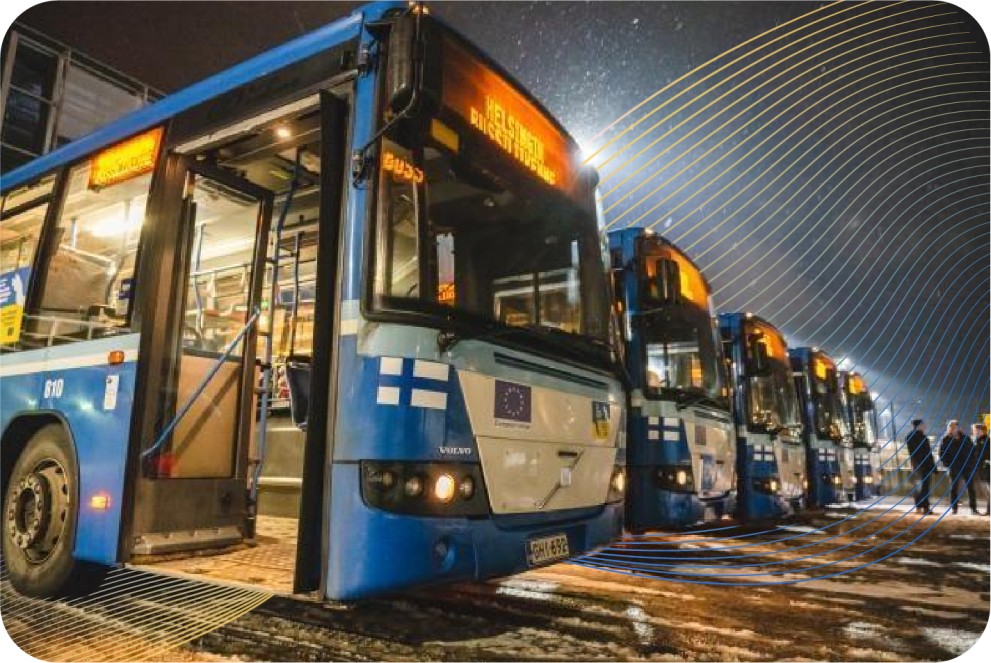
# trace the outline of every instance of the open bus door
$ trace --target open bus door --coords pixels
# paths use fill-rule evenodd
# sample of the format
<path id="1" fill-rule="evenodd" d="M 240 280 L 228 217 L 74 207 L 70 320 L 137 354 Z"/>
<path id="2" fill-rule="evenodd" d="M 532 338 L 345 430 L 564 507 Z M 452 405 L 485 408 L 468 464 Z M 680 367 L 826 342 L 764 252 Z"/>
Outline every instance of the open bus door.
<path id="1" fill-rule="evenodd" d="M 332 457 L 340 293 L 340 249 L 348 166 L 348 126 L 350 107 L 347 91 L 325 92 L 276 114 L 241 120 L 233 137 L 206 144 L 195 141 L 182 145 L 163 163 L 149 209 L 157 232 L 149 241 L 142 277 L 149 285 L 135 407 L 138 411 L 128 476 L 132 480 L 124 501 L 126 533 L 121 540 L 120 559 L 145 568 L 158 567 L 181 573 L 194 563 L 199 574 L 224 580 L 251 578 L 276 591 L 310 592 L 320 589 L 326 564 L 330 507 L 328 466 Z M 282 370 L 289 383 L 291 417 L 270 397 L 283 391 L 277 378 L 264 385 L 265 368 Z M 259 489 L 272 484 L 296 494 L 298 513 Z M 304 297 L 299 286 L 300 256 L 306 254 L 311 288 Z M 253 574 L 251 564 L 262 559 L 279 559 L 275 571 Z M 298 328 L 300 299 L 305 297 L 309 310 L 305 334 Z M 207 548 L 216 568 L 191 558 Z M 280 339 L 277 357 L 272 357 L 272 339 Z M 265 525 L 252 542 L 256 521 Z M 299 340 L 284 349 L 284 337 Z M 293 137 L 277 136 L 280 127 Z M 267 552 L 251 556 L 250 548 Z"/>
<path id="2" fill-rule="evenodd" d="M 229 172 L 203 165 L 186 156 L 170 154 L 153 213 L 158 217 L 155 227 L 163 230 L 151 247 L 154 276 L 158 296 L 153 304 L 152 325 L 143 339 L 144 377 L 142 399 L 143 425 L 135 428 L 140 439 L 131 468 L 134 474 L 131 530 L 126 555 L 147 555 L 239 543 L 245 535 L 249 452 L 253 431 L 258 371 L 256 357 L 267 246 L 273 208 L 273 193 Z"/>

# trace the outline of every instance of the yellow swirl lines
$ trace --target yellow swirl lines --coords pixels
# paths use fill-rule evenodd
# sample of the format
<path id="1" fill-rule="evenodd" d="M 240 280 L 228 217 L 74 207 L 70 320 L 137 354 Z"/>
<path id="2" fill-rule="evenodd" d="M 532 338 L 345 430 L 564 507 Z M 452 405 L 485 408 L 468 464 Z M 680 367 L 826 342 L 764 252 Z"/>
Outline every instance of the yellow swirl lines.
<path id="1" fill-rule="evenodd" d="M 182 605 L 183 601 L 195 600 L 199 605 L 208 605 L 210 601 L 227 596 L 230 592 L 229 588 L 202 582 L 181 581 L 176 588 L 169 586 L 170 592 L 162 589 L 135 594 L 128 593 L 111 602 L 100 601 L 91 612 L 101 614 L 94 623 L 79 623 L 74 628 L 60 634 L 60 640 L 65 640 L 65 646 L 70 646 L 63 653 L 68 658 L 84 656 L 81 648 L 90 647 L 95 640 L 106 641 L 111 620 L 124 621 L 126 616 L 126 623 L 117 630 L 124 632 L 119 639 L 133 638 L 151 630 L 143 627 L 152 626 L 163 620 L 173 621 L 177 618 L 171 607 Z M 167 600 L 168 609 L 161 604 Z M 143 601 L 145 607 L 139 607 Z"/>
<path id="2" fill-rule="evenodd" d="M 848 55 L 852 52 L 874 44 L 930 28 L 924 27 L 895 34 L 861 45 L 839 54 L 795 76 L 780 85 L 765 96 L 755 101 L 689 147 L 658 170 L 604 212 L 608 212 L 629 196 L 683 157 L 747 113 L 756 106 L 766 101 L 767 98 L 794 83 L 829 62 Z M 607 224 L 604 228 L 609 228 L 631 212 L 637 206 L 646 201 L 689 168 L 708 155 L 763 116 L 781 105 L 788 99 L 814 83 L 834 73 L 826 72 L 812 78 L 774 102 L 722 140 L 710 148 L 707 152 L 677 173 L 645 195 L 628 209 Z M 770 122 L 759 128 L 742 142 L 724 155 L 699 175 L 703 174 L 755 137 L 768 126 Z M 903 46 L 904 42 L 870 52 L 839 65 L 844 67 L 866 58 L 872 57 L 884 51 Z M 646 211 L 633 221 L 627 224 L 627 228 L 634 225 L 662 205 L 674 195 L 678 193 L 680 188 Z M 788 112 L 797 105 L 820 91 L 816 90 L 796 101 L 772 118 L 772 122 Z M 678 145 L 704 126 L 704 123 L 674 143 L 657 157 L 658 158 Z M 853 74 L 866 68 L 871 65 L 866 65 L 857 69 L 837 77 L 824 85 L 827 87 Z M 761 85 L 762 87 L 802 63 L 800 62 Z M 728 110 L 745 99 L 744 97 L 732 103 L 711 119 Z M 934 35 L 913 41 L 921 41 L 926 39 L 944 37 L 950 35 Z M 913 19 L 904 23 L 907 23 L 926 19 Z M 866 35 L 849 40 L 854 42 Z M 889 60 L 896 55 L 879 61 Z M 955 23 L 945 25 L 955 25 Z"/>
<path id="3" fill-rule="evenodd" d="M 910 72 L 895 75 L 880 81 L 864 87 L 855 92 L 850 94 L 835 102 L 831 105 L 811 118 L 790 134 L 787 138 L 790 138 L 802 129 L 825 113 L 832 109 L 839 104 L 843 103 L 860 93 L 871 88 L 906 75 L 913 74 L 929 69 L 936 68 L 956 66 L 962 63 L 951 63 L 944 65 L 936 65 L 929 67 L 917 69 Z M 740 159 L 714 178 L 714 179 L 699 190 L 704 190 L 707 186 L 727 172 L 729 172 L 752 152 L 758 149 L 780 131 L 784 129 L 792 122 L 798 119 L 807 112 L 814 109 L 820 103 L 850 87 L 859 83 L 864 78 L 861 78 L 832 92 L 828 95 L 800 113 L 769 136 Z M 764 156 L 716 193 L 677 222 L 671 228 L 675 227 L 687 219 L 693 214 L 703 207 L 737 181 L 753 168 L 770 155 L 773 151 L 773 148 L 769 153 Z M 723 209 L 746 191 L 754 182 L 752 182 L 745 187 L 722 205 L 682 234 L 674 242 L 679 242 L 717 213 Z M 684 250 L 689 250 L 733 218 L 739 212 L 746 208 L 746 206 L 767 189 L 771 185 L 769 184 L 743 205 L 735 212 L 726 218 L 689 246 Z M 956 55 L 971 54 L 975 54 L 978 52 L 968 52 L 964 53 L 952 53 L 918 59 L 898 64 L 879 71 L 870 75 L 876 75 L 892 69 L 896 69 L 902 66 L 916 62 L 929 61 L 939 57 L 948 57 Z M 800 141 L 781 157 L 761 173 L 755 180 L 756 181 L 789 154 L 796 149 L 812 135 L 810 135 Z M 882 90 L 855 103 L 851 108 L 870 100 L 879 95 L 883 94 L 888 90 Z M 719 240 L 711 247 L 694 259 L 698 260 L 723 240 Z M 754 216 L 752 215 L 731 231 L 734 232 L 741 227 Z M 675 211 L 697 194 L 693 194 L 689 199 L 672 209 L 671 212 Z M 910 81 L 907 83 L 900 84 L 891 89 L 906 85 L 910 85 L 919 81 Z M 945 46 L 952 46 L 974 42 L 961 42 L 954 44 L 948 44 Z M 647 228 L 652 228 L 658 224 L 661 219 L 657 220 Z M 785 174 L 781 173 L 771 184 L 772 184 Z M 809 152 L 807 151 L 798 158 L 804 157 Z M 906 52 L 898 55 L 905 55 L 915 51 Z M 878 104 L 867 110 L 870 110 L 882 104 Z M 835 128 L 827 137 L 837 130 Z M 815 144 L 817 145 L 822 142 L 825 138 Z M 840 127 L 844 126 L 848 122 L 844 122 Z M 661 216 L 667 216 L 669 212 Z M 927 49 L 916 49 L 919 50 L 929 50 Z M 966 63 L 969 64 L 978 64 L 976 63 Z M 929 79 L 920 79 L 924 81 Z M 856 116 L 862 115 L 863 112 Z M 904 94 L 898 96 L 905 96 Z"/>
<path id="4" fill-rule="evenodd" d="M 774 62 L 714 100 L 642 149 L 637 154 L 630 158 L 603 179 L 602 183 L 606 181 L 647 150 L 665 137 L 739 88 L 760 77 L 774 67 L 785 62 L 806 51 L 842 35 L 874 23 L 896 17 L 900 15 L 943 5 L 942 2 L 929 5 L 925 5 L 882 17 L 847 29 L 838 33 L 824 38 L 782 58 L 780 61 Z M 750 68 L 779 53 L 792 47 L 794 44 L 788 44 L 750 64 L 683 105 L 647 129 L 596 167 L 598 171 L 626 149 L 669 119 L 723 84 L 732 80 Z M 889 8 L 885 6 L 845 20 L 817 31 L 807 36 L 806 39 L 848 22 L 860 19 L 868 15 Z M 652 160 L 626 178 L 603 195 L 602 200 L 653 161 Z M 793 66 L 771 79 L 768 83 L 794 68 Z M 840 44 L 815 54 L 818 55 L 841 45 Z M 945 12 L 938 16 L 957 12 Z M 678 94 L 666 103 L 668 103 L 682 93 Z M 707 121 L 707 122 L 719 116 L 717 115 Z M 884 29 L 896 26 L 888 26 Z"/>
<path id="5" fill-rule="evenodd" d="M 815 173 L 811 178 L 807 178 L 806 183 L 801 187 L 787 200 L 776 210 L 767 216 L 767 219 L 754 228 L 751 232 L 739 241 L 747 240 L 758 230 L 771 220 L 781 209 L 789 204 L 805 187 L 809 183 L 816 181 L 816 177 L 835 160 L 859 141 L 855 141 L 855 143 L 845 149 L 835 156 Z M 818 161 L 818 156 L 797 174 L 763 205 L 746 219 L 733 229 L 724 235 L 723 239 L 725 239 L 744 226 L 757 214 L 774 201 L 780 193 L 787 190 L 790 186 Z M 796 162 L 798 162 L 827 139 L 834 133 L 843 127 L 852 122 L 862 115 L 897 98 L 918 92 L 920 90 L 913 90 L 911 91 L 885 100 L 857 114 L 838 126 L 799 156 Z M 973 90 L 964 90 L 966 91 L 946 93 L 938 95 L 934 95 L 920 99 L 911 101 L 896 107 L 892 108 L 890 112 L 924 101 L 946 96 L 952 96 L 965 93 L 974 92 Z M 791 169 L 790 165 L 785 171 L 742 205 L 740 209 L 744 209 L 786 173 Z M 950 102 L 945 104 L 939 104 L 912 111 L 905 113 L 906 116 L 919 112 L 941 108 L 945 106 L 955 105 L 963 102 Z M 862 137 L 868 136 L 883 127 L 894 122 L 901 120 L 903 116 L 899 116 L 892 119 L 876 127 Z M 731 268 L 753 251 L 753 248 L 743 256 L 728 267 L 711 278 L 716 279 L 727 271 L 727 269 Z M 733 249 L 730 249 L 715 259 L 703 268 L 704 271 L 717 263 L 729 253 Z M 851 135 L 860 130 L 860 125 L 847 132 L 840 140 L 845 140 Z M 940 87 L 945 87 L 948 85 L 961 85 L 967 83 L 965 82 L 939 85 L 923 88 L 923 90 L 934 89 Z M 799 209 L 819 190 L 821 186 L 808 197 L 800 203 Z M 696 260 L 720 243 L 722 238 L 711 247 L 698 256 Z M 930 118 L 922 118 L 922 119 L 911 122 L 904 125 L 906 127 Z M 967 112 L 974 112 L 971 110 L 965 111 L 955 111 L 948 113 L 944 113 L 944 115 Z M 887 136 L 904 127 L 900 127 L 884 135 L 882 138 Z M 772 232 L 780 229 L 784 222 L 772 229 Z M 866 98 L 865 101 L 879 94 L 882 94 L 888 90 Z M 840 166 L 843 167 L 849 163 L 849 160 Z M 758 246 L 765 240 L 760 240 L 757 245 Z M 858 154 L 864 150 L 859 150 Z"/>
<path id="6" fill-rule="evenodd" d="M 870 147 L 879 141 L 904 128 L 933 118 L 926 117 L 906 124 L 891 131 L 876 139 L 859 150 L 838 167 L 841 169 L 846 167 L 853 159 L 857 157 Z M 774 230 L 778 230 L 804 206 L 820 189 L 832 179 L 832 177 L 830 177 L 799 204 L 795 212 L 792 212 L 784 221 L 774 228 Z M 768 251 L 768 253 L 778 247 L 792 235 L 808 218 L 822 203 L 820 203 L 795 226 L 787 235 Z M 723 274 L 737 264 L 741 260 L 758 248 L 763 242 L 766 239 L 771 235 L 769 235 L 763 239 L 754 247 L 747 251 L 745 255 L 730 265 L 713 278 L 718 278 L 718 276 Z M 939 124 L 928 127 L 919 131 L 914 132 L 905 136 L 906 138 L 914 135 L 922 131 L 928 131 L 936 128 L 955 124 L 959 124 L 963 120 L 956 120 L 953 122 Z M 948 93 L 940 95 L 935 95 L 918 100 L 919 101 L 923 101 L 945 96 L 953 96 L 957 94 L 965 94 L 979 92 L 976 90 L 964 90 L 956 93 Z M 906 116 L 916 112 L 920 112 L 926 110 L 931 110 L 935 108 L 941 108 L 946 106 L 957 105 L 966 102 L 953 102 L 945 104 L 940 104 L 913 111 L 910 113 L 906 113 Z M 730 281 L 714 292 L 713 296 L 720 293 L 738 280 L 749 271 L 749 267 L 741 274 Z M 773 218 L 780 210 L 791 202 L 804 188 L 804 184 L 795 194 L 781 205 L 779 208 L 769 215 L 769 218 Z M 817 176 L 844 153 L 853 145 L 845 149 L 824 165 L 815 175 Z M 972 110 L 960 110 L 958 111 L 953 111 L 944 113 L 938 117 L 941 117 L 961 113 L 972 113 L 976 111 Z M 866 135 L 869 135 L 886 124 L 902 119 L 901 116 L 877 127 Z M 925 89 L 932 89 L 938 87 L 944 87 L 948 85 L 955 85 L 957 84 L 962 85 L 972 81 L 964 81 L 964 82 L 953 84 L 944 84 Z M 913 101 L 891 110 L 896 110 L 899 108 L 910 105 L 918 102 Z M 739 295 L 739 293 L 731 295 L 724 303 L 733 299 Z M 805 239 L 811 232 L 811 228 L 810 230 L 800 239 Z M 742 239 L 747 239 L 755 232 L 753 231 Z M 940 134 L 941 137 L 956 132 L 947 132 L 947 134 Z M 815 181 L 814 177 L 807 180 L 810 182 Z M 756 260 L 753 266 L 755 266 L 761 260 Z M 839 168 L 838 170 L 834 171 L 834 174 L 840 172 Z M 759 276 L 762 276 L 767 273 L 767 270 Z M 744 306 L 750 303 L 749 299 Z M 744 227 L 742 224 L 736 228 Z M 710 266 L 716 262 L 714 261 Z M 851 133 L 856 130 L 855 128 Z M 976 103 L 975 101 L 970 103 Z"/>
<path id="7" fill-rule="evenodd" d="M 33 656 L 49 660 L 148 660 L 203 635 L 253 610 L 270 598 L 272 594 L 248 587 L 211 584 L 173 576 L 152 575 L 121 570 L 110 573 L 101 587 L 91 595 L 70 601 L 46 601 L 20 597 L 5 582 L 0 597 L 9 634 L 20 648 Z"/>
<path id="8" fill-rule="evenodd" d="M 257 608 L 269 599 L 270 595 L 260 596 L 258 592 L 248 589 L 240 589 L 223 596 L 223 600 L 210 605 L 207 611 L 189 609 L 189 615 L 196 617 L 179 626 L 165 631 L 163 635 L 146 643 L 139 643 L 129 649 L 124 650 L 117 658 L 121 660 L 138 660 L 158 651 L 168 651 L 205 634 L 209 633 Z M 155 625 L 158 629 L 170 623 L 170 619 L 166 616 Z"/>
<path id="9" fill-rule="evenodd" d="M 779 224 L 773 230 L 777 230 L 784 226 L 793 216 L 799 212 L 810 199 L 832 179 L 832 175 L 824 181 L 802 201 L 791 214 L 790 214 Z M 778 247 L 803 225 L 806 220 L 812 215 L 819 206 L 817 204 L 804 218 L 789 231 L 787 235 L 770 249 L 766 252 L 769 253 Z M 817 177 L 837 159 L 841 157 L 843 153 L 854 146 L 850 145 L 838 154 L 836 155 L 828 162 L 824 165 L 812 176 L 806 179 L 809 183 L 815 181 Z M 914 90 L 904 94 L 893 97 L 896 99 L 899 97 L 927 90 L 955 85 L 962 85 L 973 82 L 975 81 L 964 81 L 957 83 L 946 83 L 932 86 L 918 90 Z M 740 274 L 714 292 L 713 295 L 723 291 L 733 283 L 752 269 L 757 264 L 758 260 L 748 267 Z M 790 203 L 805 187 L 804 185 L 797 191 L 775 211 L 769 215 L 769 218 L 773 218 L 779 211 Z M 744 258 L 763 243 L 765 237 L 756 246 L 751 248 L 746 254 L 725 269 L 713 278 L 718 278 L 718 276 L 723 274 L 740 260 Z M 842 168 L 847 166 L 852 158 L 861 153 L 866 147 L 858 151 L 855 155 L 839 166 Z M 727 234 L 730 235 L 737 230 L 745 225 L 753 215 L 739 225 L 732 232 Z M 957 94 L 969 93 L 976 92 L 976 90 L 966 90 L 956 93 Z M 910 102 L 891 110 L 896 110 L 899 108 L 910 105 L 917 102 Z M 949 93 L 946 95 L 934 95 L 937 96 L 948 96 L 955 93 Z M 928 97 L 917 101 L 922 101 L 935 97 Z M 867 145 L 868 147 L 878 141 L 876 140 Z M 934 76 L 929 78 L 940 78 L 943 76 Z M 981 73 L 979 72 L 962 72 L 965 73 Z M 759 276 L 762 276 L 767 273 L 766 271 Z M 920 79 L 924 81 L 929 79 Z M 795 177 L 801 176 L 801 173 Z M 894 119 L 900 119 L 899 117 Z M 876 131 L 876 129 L 870 132 Z M 884 124 L 889 124 L 889 122 Z M 914 124 L 914 122 L 909 124 Z M 711 263 L 710 265 L 716 263 Z M 792 181 L 794 181 L 794 177 Z"/>
<path id="10" fill-rule="evenodd" d="M 800 146 L 807 140 L 812 137 L 813 134 L 809 134 L 790 149 L 777 160 L 756 177 L 750 184 L 748 184 L 736 194 L 722 205 L 700 221 L 694 226 L 685 232 L 674 241 L 679 242 L 690 233 L 710 219 L 710 218 L 730 204 L 738 197 L 744 193 L 751 186 L 758 181 L 764 175 L 770 171 L 792 152 Z M 737 182 L 753 168 L 757 166 L 761 161 L 769 155 L 764 156 L 744 171 L 721 189 L 706 200 L 680 220 L 675 226 L 697 212 L 714 199 L 720 195 L 728 188 Z M 795 164 L 793 163 L 787 168 L 770 183 L 747 201 L 736 211 L 727 217 L 718 225 L 716 229 L 726 223 L 731 219 L 739 212 L 746 208 L 751 202 L 759 196 L 782 177 Z M 796 161 L 800 160 L 806 156 L 810 151 L 820 144 L 836 131 L 864 113 L 886 103 L 891 100 L 886 100 L 858 114 L 840 125 L 826 136 L 818 141 L 810 148 L 800 155 Z M 849 99 L 853 95 L 849 95 L 836 102 L 825 109 L 808 120 L 789 135 L 788 138 L 790 138 L 820 117 L 820 116 L 829 111 L 839 104 Z M 703 252 L 695 258 L 697 260 L 703 256 L 723 240 L 719 240 L 711 247 Z M 741 160 L 763 145 L 763 143 L 773 137 L 773 134 L 745 155 Z M 788 188 L 794 180 L 808 169 L 813 164 L 811 164 L 803 169 L 800 174 L 786 184 L 784 188 Z M 751 216 L 731 231 L 729 232 L 735 232 L 754 216 L 753 213 Z M 853 105 L 858 105 L 864 101 L 868 101 L 879 94 L 883 94 L 883 91 L 862 100 Z M 713 180 L 717 179 L 737 165 L 736 163 L 724 171 Z M 774 197 L 758 210 L 758 213 L 778 195 L 776 193 Z M 661 220 L 659 220 L 650 225 L 649 228 L 653 228 Z M 712 265 L 726 255 L 724 254 L 712 262 Z M 891 80 L 899 76 L 895 76 L 885 80 Z M 682 206 L 680 205 L 672 210 L 672 212 Z M 690 248 L 695 246 L 697 242 L 692 244 Z M 972 42 L 962 42 L 965 43 L 974 43 Z M 850 135 L 851 132 L 845 135 Z M 770 151 L 773 153 L 773 149 Z M 837 90 L 838 92 L 842 90 Z"/>
<path id="11" fill-rule="evenodd" d="M 611 128 L 647 103 L 675 85 L 696 73 L 725 56 L 762 37 L 772 33 L 790 24 L 804 19 L 814 14 L 847 1 L 840 0 L 809 12 L 768 30 L 720 54 L 680 77 L 646 99 L 606 127 L 590 140 L 595 141 Z M 586 158 L 581 165 L 585 165 L 603 150 L 652 114 L 692 88 L 724 70 L 739 61 L 782 39 L 816 24 L 867 3 L 862 2 L 822 18 L 790 32 L 752 50 L 720 68 L 699 81 L 658 107 L 623 131 Z"/>
<path id="12" fill-rule="evenodd" d="M 853 204 L 853 202 L 860 198 L 867 191 L 862 191 L 843 209 L 839 216 L 834 219 L 825 230 L 826 230 L 827 231 L 833 227 Z M 786 258 L 791 251 L 791 248 L 780 257 L 767 269 L 759 276 L 765 275 L 777 266 L 780 262 Z M 800 242 L 810 236 L 812 232 L 825 218 L 822 218 L 813 225 L 798 241 Z M 792 266 L 811 251 L 814 247 L 825 235 L 825 231 L 814 241 L 812 247 L 806 250 Z M 940 134 L 939 139 L 955 133 L 966 133 L 976 131 L 973 129 L 962 129 L 960 130 L 952 131 Z M 891 155 L 898 154 L 911 147 L 915 147 L 925 142 L 929 139 L 925 138 L 899 150 Z M 806 268 L 795 278 L 786 286 L 788 287 L 798 282 L 798 278 L 808 272 L 810 268 Z M 948 141 L 944 144 L 947 145 L 960 142 L 969 142 L 973 143 L 973 138 L 965 138 L 960 140 Z M 786 288 L 778 292 L 768 303 L 762 306 L 762 308 L 768 305 L 786 292 Z M 754 300 L 758 296 L 767 290 L 769 286 L 763 289 L 744 304 L 745 306 Z M 934 149 L 938 147 L 942 147 L 945 145 L 933 145 L 919 150 L 920 154 L 928 150 Z M 918 162 L 916 165 L 918 165 L 934 159 L 939 158 L 946 155 L 941 154 Z M 819 203 L 802 221 L 802 223 L 817 209 L 826 201 L 824 200 Z M 839 204 L 843 197 L 840 197 L 826 212 L 828 213 Z M 771 284 L 775 283 L 788 272 L 783 271 Z M 978 147 L 971 146 L 973 147 L 964 148 L 955 151 L 965 151 L 969 149 L 978 149 Z M 734 299 L 742 293 L 742 291 L 731 296 L 727 301 Z M 979 158 L 983 155 L 978 155 L 974 157 L 966 157 L 960 160 L 965 160 L 971 158 Z M 960 124 L 965 121 L 958 120 L 951 124 Z M 851 176 L 849 175 L 839 182 L 842 183 Z M 926 130 L 921 130 L 908 135 L 914 135 L 916 134 Z M 908 159 L 908 157 L 897 164 L 894 165 L 899 165 Z M 936 127 L 943 126 L 950 123 L 940 125 L 936 125 Z M 972 72 L 975 73 L 982 73 L 986 74 L 988 72 Z M 976 92 L 973 90 L 969 90 L 965 92 Z M 849 226 L 850 222 L 848 222 L 844 228 Z M 771 249 L 778 247 L 781 242 L 780 243 Z M 866 175 L 866 174 L 860 178 L 862 180 Z M 832 245 L 832 241 L 826 248 Z M 881 162 L 882 163 L 887 160 L 887 158 Z M 801 224 L 795 228 L 800 227 Z M 817 259 L 813 264 L 819 260 Z M 873 181 L 876 182 L 877 178 Z M 970 82 L 976 82 L 975 80 Z M 789 233 L 789 236 L 793 233 Z M 721 290 L 726 288 L 722 288 Z"/>
<path id="13" fill-rule="evenodd" d="M 690 202 L 692 198 L 699 194 L 724 175 L 732 170 L 744 160 L 770 140 L 780 132 L 787 128 L 790 124 L 799 119 L 806 113 L 812 110 L 831 97 L 854 85 L 858 84 L 865 78 L 879 74 L 889 70 L 897 68 L 903 65 L 915 62 L 931 60 L 937 57 L 948 57 L 957 54 L 951 53 L 914 60 L 898 64 L 868 75 L 850 83 L 830 93 L 793 117 L 745 154 L 736 161 L 714 177 L 707 183 L 678 205 L 662 215 L 659 219 L 646 227 L 649 229 L 654 227 L 666 216 L 671 214 Z M 671 194 L 648 210 L 640 217 L 631 223 L 630 226 L 634 225 L 648 214 L 662 205 L 689 185 L 701 177 L 709 170 L 714 167 L 724 159 L 731 155 L 735 150 L 745 145 L 751 137 L 756 136 L 765 127 L 761 127 L 745 140 L 707 167 L 690 181 Z M 671 230 L 676 227 L 689 218 L 696 212 L 722 193 L 763 161 L 771 156 L 776 148 L 773 148 L 725 186 L 700 205 L 686 215 L 676 223 L 671 226 Z M 679 237 L 676 241 L 679 241 L 697 228 L 702 224 L 724 208 L 739 196 L 743 194 L 754 182 L 750 183 L 742 190 L 736 194 L 729 200 Z M 787 138 L 791 138 L 796 133 L 820 116 L 840 103 L 847 101 L 859 93 L 855 92 L 834 103 L 824 110 L 819 113 L 792 132 Z M 767 124 L 769 125 L 782 116 L 786 114 L 796 105 L 801 103 L 821 90 L 819 90 L 804 97 L 793 104 L 770 120 Z M 809 137 L 809 135 L 795 146 L 766 169 L 758 175 L 757 179 L 765 174 Z M 876 64 L 887 60 L 916 52 L 930 50 L 930 47 L 926 47 L 900 53 L 877 61 L 871 64 Z M 714 150 L 710 150 L 670 178 L 665 184 L 676 178 L 693 165 L 713 151 Z M 838 81 L 843 78 L 863 69 L 871 65 L 864 65 L 866 66 L 839 77 L 830 83 Z M 736 215 L 735 211 L 734 214 L 726 218 L 712 230 L 717 229 L 730 220 Z M 941 46 L 953 46 L 965 44 L 971 44 L 974 42 L 955 42 L 957 43 L 946 44 Z M 872 55 L 887 49 L 880 49 L 880 50 L 866 56 Z M 862 89 L 868 89 L 878 84 L 873 84 Z M 900 76 L 894 76 L 885 80 L 892 80 Z M 928 38 L 923 38 L 915 41 L 921 41 Z M 963 33 L 949 33 L 952 34 L 965 34 Z M 687 248 L 693 248 L 694 244 Z M 869 99 L 877 95 L 872 95 Z M 922 71 L 925 69 L 915 70 Z M 712 149 L 716 149 L 717 145 Z M 711 230 L 706 236 L 712 232 Z"/>

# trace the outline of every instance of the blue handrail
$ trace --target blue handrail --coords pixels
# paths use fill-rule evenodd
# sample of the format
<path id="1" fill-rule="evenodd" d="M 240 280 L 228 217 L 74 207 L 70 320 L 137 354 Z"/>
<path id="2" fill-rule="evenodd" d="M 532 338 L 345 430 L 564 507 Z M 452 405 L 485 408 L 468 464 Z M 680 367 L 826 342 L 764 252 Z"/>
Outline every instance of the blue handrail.
<path id="1" fill-rule="evenodd" d="M 234 350 L 260 316 L 260 308 L 255 307 L 253 314 L 217 360 L 214 366 L 166 427 L 160 433 L 154 444 L 141 454 L 141 458 L 145 459 L 159 452 L 164 444 L 175 428 L 188 412 L 196 400 L 219 371 L 224 362 L 230 357 Z"/>

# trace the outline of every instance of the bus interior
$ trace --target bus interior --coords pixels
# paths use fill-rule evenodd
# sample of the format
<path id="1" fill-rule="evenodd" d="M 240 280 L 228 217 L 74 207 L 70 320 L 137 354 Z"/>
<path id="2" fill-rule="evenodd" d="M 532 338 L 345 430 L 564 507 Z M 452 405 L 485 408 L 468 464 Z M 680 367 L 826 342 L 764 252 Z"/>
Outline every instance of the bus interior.
<path id="1" fill-rule="evenodd" d="M 274 199 L 257 323 L 251 425 L 247 470 L 248 487 L 258 498 L 253 532 L 232 529 L 228 538 L 215 539 L 206 547 L 191 542 L 174 546 L 137 543 L 130 564 L 159 572 L 187 574 L 216 581 L 254 585 L 282 593 L 293 593 L 315 309 L 320 200 L 320 110 L 318 106 L 240 128 L 232 137 L 206 146 L 181 147 L 176 151 L 194 155 L 197 162 L 227 173 L 272 193 Z M 232 476 L 236 471 L 232 442 L 237 430 L 239 360 L 244 344 L 236 339 L 249 321 L 252 277 L 259 230 L 257 200 L 207 176 L 192 179 L 192 240 L 183 299 L 179 377 L 172 386 L 172 407 L 188 402 L 192 405 L 160 452 L 155 454 L 149 467 L 156 480 Z M 224 364 L 215 377 L 197 394 L 216 362 Z M 265 366 L 272 368 L 266 381 Z M 224 351 L 235 348 L 225 359 Z"/>

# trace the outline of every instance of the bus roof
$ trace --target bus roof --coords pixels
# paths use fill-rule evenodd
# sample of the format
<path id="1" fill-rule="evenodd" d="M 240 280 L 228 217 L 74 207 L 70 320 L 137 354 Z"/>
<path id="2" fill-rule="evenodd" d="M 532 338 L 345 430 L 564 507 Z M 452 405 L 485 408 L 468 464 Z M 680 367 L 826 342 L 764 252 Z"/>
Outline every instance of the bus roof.
<path id="1" fill-rule="evenodd" d="M 405 7 L 407 3 L 387 0 L 362 6 L 349 15 L 271 49 L 169 95 L 154 103 L 136 110 L 88 134 L 30 162 L 0 177 L 0 191 L 6 191 L 118 141 L 162 123 L 174 116 L 253 80 L 288 66 L 359 35 L 364 20 L 375 20 L 390 9 Z"/>

